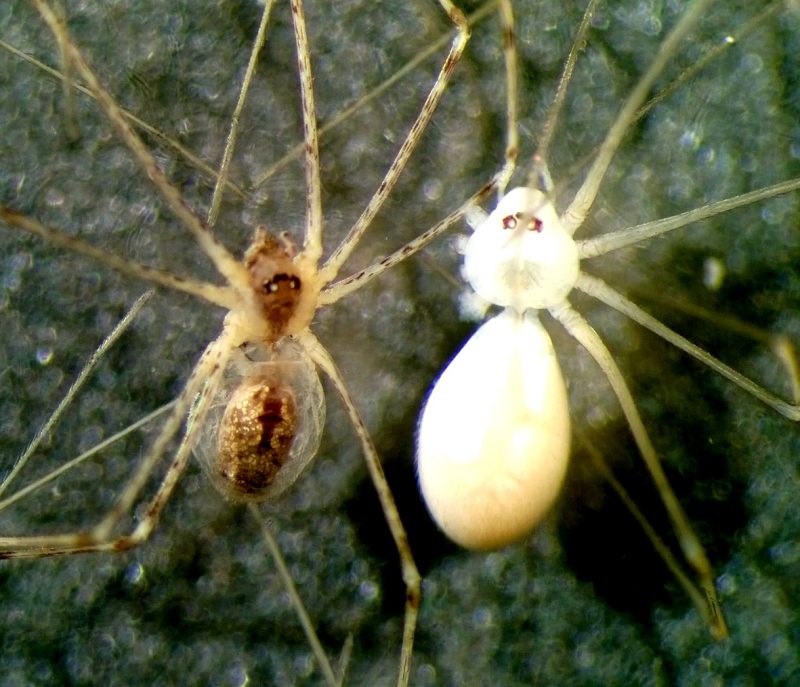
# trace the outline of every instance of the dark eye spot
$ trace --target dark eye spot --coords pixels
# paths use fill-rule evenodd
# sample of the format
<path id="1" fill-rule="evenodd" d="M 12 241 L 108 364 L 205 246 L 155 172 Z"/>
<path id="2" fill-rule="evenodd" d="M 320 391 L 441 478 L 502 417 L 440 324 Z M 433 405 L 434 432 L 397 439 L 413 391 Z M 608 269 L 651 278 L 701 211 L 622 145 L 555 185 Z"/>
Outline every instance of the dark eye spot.
<path id="1" fill-rule="evenodd" d="M 265 293 L 271 294 L 276 293 L 279 289 L 281 284 L 286 284 L 290 290 L 296 291 L 301 288 L 301 282 L 298 276 L 283 274 L 276 274 L 273 278 L 262 283 L 262 288 Z"/>
<path id="2" fill-rule="evenodd" d="M 543 224 L 539 218 L 533 217 L 529 223 L 528 230 L 537 232 L 541 232 Z"/>
<path id="3" fill-rule="evenodd" d="M 507 230 L 515 228 L 517 224 L 517 220 L 515 216 L 510 215 L 502 218 L 502 227 Z"/>

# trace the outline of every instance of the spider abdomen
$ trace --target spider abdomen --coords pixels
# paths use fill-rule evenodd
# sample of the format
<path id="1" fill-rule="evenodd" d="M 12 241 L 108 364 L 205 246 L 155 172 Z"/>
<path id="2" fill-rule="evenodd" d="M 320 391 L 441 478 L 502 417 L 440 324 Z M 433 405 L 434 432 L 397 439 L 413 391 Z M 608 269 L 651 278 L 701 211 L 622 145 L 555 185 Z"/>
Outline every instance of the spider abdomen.
<path id="1" fill-rule="evenodd" d="M 533 312 L 523 315 L 507 310 L 483 324 L 450 363 L 436 383 L 423 410 L 418 433 L 417 468 L 422 495 L 434 520 L 453 541 L 469 549 L 500 548 L 527 535 L 546 514 L 560 492 L 569 459 L 570 429 L 566 390 L 550 339 Z"/>
<path id="2" fill-rule="evenodd" d="M 193 450 L 214 485 L 225 496 L 236 501 L 262 501 L 275 498 L 293 483 L 318 450 L 325 419 L 325 408 L 323 392 L 315 366 L 297 341 L 288 338 L 270 347 L 250 344 L 233 351 L 219 388 L 215 392 Z"/>
<path id="3" fill-rule="evenodd" d="M 218 438 L 216 468 L 220 477 L 236 492 L 246 498 L 259 494 L 270 485 L 289 456 L 297 428 L 296 404 L 291 389 L 272 386 L 265 380 L 256 380 L 239 385 L 232 396 L 223 415 Z"/>

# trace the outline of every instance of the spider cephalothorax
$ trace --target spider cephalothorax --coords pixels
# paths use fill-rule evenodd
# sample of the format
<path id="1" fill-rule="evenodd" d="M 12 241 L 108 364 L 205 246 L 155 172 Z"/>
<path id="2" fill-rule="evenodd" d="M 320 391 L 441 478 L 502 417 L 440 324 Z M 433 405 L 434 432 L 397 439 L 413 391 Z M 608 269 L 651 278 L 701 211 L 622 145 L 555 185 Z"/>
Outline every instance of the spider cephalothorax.
<path id="1" fill-rule="evenodd" d="M 243 262 L 248 272 L 250 285 L 264 316 L 271 326 L 271 338 L 279 338 L 285 333 L 301 302 L 306 284 L 301 264 L 295 262 L 298 253 L 296 244 L 285 231 L 276 238 L 263 227 L 257 227 L 253 241 L 245 253 Z"/>

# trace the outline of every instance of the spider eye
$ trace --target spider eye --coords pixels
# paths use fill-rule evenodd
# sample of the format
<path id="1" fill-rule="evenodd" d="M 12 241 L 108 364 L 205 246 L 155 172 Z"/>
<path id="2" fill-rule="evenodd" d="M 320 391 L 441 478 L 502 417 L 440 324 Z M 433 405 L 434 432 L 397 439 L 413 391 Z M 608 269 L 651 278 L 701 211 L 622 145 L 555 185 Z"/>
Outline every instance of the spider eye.
<path id="1" fill-rule="evenodd" d="M 502 220 L 502 225 L 503 229 L 508 230 L 516 228 L 518 224 L 519 219 L 523 218 L 523 214 L 519 212 L 513 215 L 507 215 Z M 541 232 L 543 224 L 541 220 L 537 217 L 531 217 L 528 223 L 527 229 L 530 231 Z"/>
<path id="2" fill-rule="evenodd" d="M 299 277 L 293 275 L 283 274 L 276 274 L 270 279 L 263 282 L 261 286 L 262 290 L 268 294 L 274 294 L 279 290 L 281 284 L 285 284 L 290 290 L 295 291 L 299 290 L 301 287 L 301 282 Z"/>
<path id="3" fill-rule="evenodd" d="M 502 227 L 507 230 L 515 228 L 517 224 L 517 220 L 515 216 L 509 215 L 502 219 Z"/>

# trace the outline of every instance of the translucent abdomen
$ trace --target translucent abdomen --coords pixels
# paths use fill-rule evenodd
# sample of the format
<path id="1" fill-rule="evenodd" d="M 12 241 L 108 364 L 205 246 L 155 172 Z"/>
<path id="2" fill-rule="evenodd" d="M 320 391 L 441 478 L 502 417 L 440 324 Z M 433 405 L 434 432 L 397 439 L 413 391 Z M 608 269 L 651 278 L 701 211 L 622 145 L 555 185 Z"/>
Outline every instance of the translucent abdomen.
<path id="1" fill-rule="evenodd" d="M 298 343 L 290 339 L 285 339 L 271 348 L 250 344 L 233 352 L 220 385 L 210 402 L 194 451 L 215 487 L 226 497 L 242 501 L 262 501 L 276 497 L 292 484 L 317 452 L 324 424 L 325 407 L 322 389 L 315 366 Z"/>

